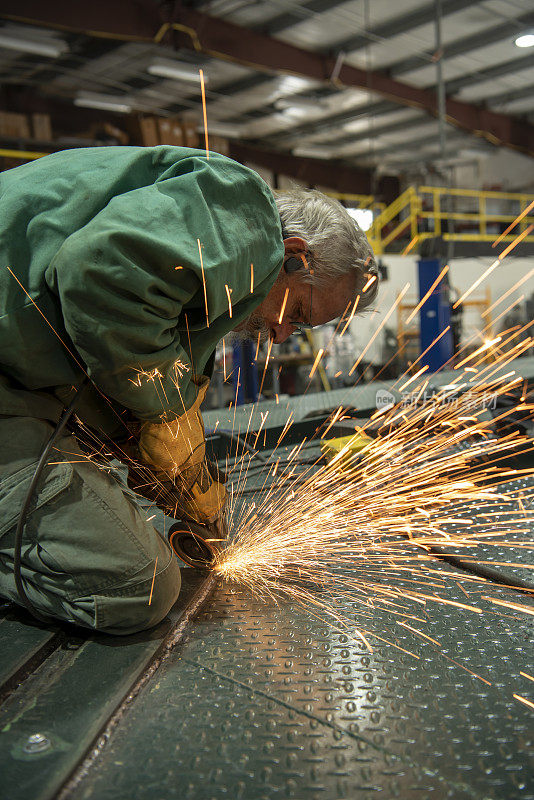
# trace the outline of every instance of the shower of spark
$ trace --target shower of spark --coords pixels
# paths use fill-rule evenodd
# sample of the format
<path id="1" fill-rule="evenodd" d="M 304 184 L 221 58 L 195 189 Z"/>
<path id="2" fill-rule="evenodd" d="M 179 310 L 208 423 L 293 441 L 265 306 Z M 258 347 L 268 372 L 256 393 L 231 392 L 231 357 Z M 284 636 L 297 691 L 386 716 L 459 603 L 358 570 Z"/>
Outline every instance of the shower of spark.
<path id="1" fill-rule="evenodd" d="M 360 603 L 363 619 L 379 609 L 409 618 L 406 602 L 451 604 L 477 614 L 482 610 L 471 603 L 459 603 L 428 590 L 443 580 L 444 572 L 437 574 L 435 547 L 455 550 L 478 545 L 516 548 L 512 535 L 525 530 L 525 521 L 534 513 L 523 505 L 528 496 L 505 484 L 534 470 L 515 470 L 499 465 L 509 452 L 534 446 L 528 438 L 515 431 L 497 438 L 484 412 L 489 398 L 512 391 L 523 384 L 522 378 L 506 368 L 509 362 L 532 347 L 533 339 L 528 337 L 492 357 L 491 370 L 501 369 L 473 386 L 472 378 L 486 371 L 487 347 L 482 346 L 452 384 L 429 396 L 428 379 L 418 383 L 408 399 L 376 412 L 327 465 L 313 465 L 297 473 L 304 442 L 295 446 L 289 456 L 271 466 L 256 501 L 238 511 L 237 503 L 246 473 L 241 462 L 239 484 L 233 494 L 233 537 L 225 551 L 219 554 L 215 570 L 222 578 L 249 588 L 257 595 L 278 599 L 291 599 L 321 618 L 329 618 L 346 629 L 348 625 L 336 608 L 342 596 Z M 464 505 L 500 503 L 499 519 L 490 523 L 468 515 Z M 501 421 L 519 408 L 531 417 L 534 407 L 524 396 L 518 405 L 501 413 Z M 354 455 L 350 445 L 364 433 L 372 437 L 364 449 Z M 368 632 L 352 620 L 352 633 L 368 644 Z M 480 583 L 488 594 L 488 582 L 473 574 L 465 579 Z M 513 610 L 532 613 L 527 606 L 517 603 Z M 291 426 L 287 424 L 277 446 Z M 455 523 L 455 533 L 450 532 L 449 524 Z M 341 408 L 333 416 L 340 418 Z"/>

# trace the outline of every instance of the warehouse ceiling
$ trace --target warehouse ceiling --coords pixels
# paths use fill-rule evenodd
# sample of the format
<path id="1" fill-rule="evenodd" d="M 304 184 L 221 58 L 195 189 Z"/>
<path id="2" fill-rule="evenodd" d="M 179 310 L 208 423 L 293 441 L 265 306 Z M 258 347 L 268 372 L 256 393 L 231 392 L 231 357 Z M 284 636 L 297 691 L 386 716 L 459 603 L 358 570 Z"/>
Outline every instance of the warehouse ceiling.
<path id="1" fill-rule="evenodd" d="M 227 0 L 160 4 L 149 0 L 127 3 L 122 0 L 95 1 L 84 10 L 75 3 L 4 0 L 0 13 L 0 82 L 51 100 L 72 103 L 72 113 L 99 100 L 117 105 L 113 112 L 144 112 L 166 116 L 187 113 L 201 117 L 201 102 L 197 69 L 202 67 L 207 79 L 207 110 L 210 131 L 252 147 L 326 160 L 334 158 L 359 167 L 374 167 L 388 173 L 399 172 L 417 162 L 482 156 L 502 144 L 534 155 L 534 49 L 515 46 L 517 36 L 534 30 L 533 0 L 404 0 L 392 4 L 391 0 Z M 437 92 L 439 60 L 447 98 L 446 143 L 440 152 Z M 184 66 L 190 67 L 196 79 L 165 77 L 166 70 Z M 436 8 L 441 5 L 442 50 L 436 49 Z"/>

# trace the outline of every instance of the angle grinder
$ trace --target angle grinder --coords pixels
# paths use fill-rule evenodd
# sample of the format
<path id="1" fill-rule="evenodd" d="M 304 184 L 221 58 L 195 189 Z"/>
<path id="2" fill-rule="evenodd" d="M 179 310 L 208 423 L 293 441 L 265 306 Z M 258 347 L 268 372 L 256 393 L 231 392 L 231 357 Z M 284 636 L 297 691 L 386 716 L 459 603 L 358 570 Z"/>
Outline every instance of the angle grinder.
<path id="1" fill-rule="evenodd" d="M 175 554 L 187 564 L 192 567 L 200 569 L 211 569 L 215 564 L 217 555 L 224 544 L 227 537 L 226 525 L 220 522 L 216 524 L 204 525 L 194 521 L 184 520 L 176 522 L 168 531 L 168 540 Z"/>

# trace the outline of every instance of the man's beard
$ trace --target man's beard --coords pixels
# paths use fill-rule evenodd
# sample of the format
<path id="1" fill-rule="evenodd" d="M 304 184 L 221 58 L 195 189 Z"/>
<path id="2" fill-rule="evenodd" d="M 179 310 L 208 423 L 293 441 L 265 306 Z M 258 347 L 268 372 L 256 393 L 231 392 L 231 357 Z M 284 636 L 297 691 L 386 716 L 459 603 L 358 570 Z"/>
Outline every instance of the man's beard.
<path id="1" fill-rule="evenodd" d="M 263 317 L 258 312 L 252 312 L 252 314 L 241 323 L 236 330 L 233 330 L 230 335 L 231 340 L 236 341 L 251 341 L 258 342 L 258 335 L 260 339 L 260 344 L 269 340 L 271 335 L 269 329 L 265 324 Z"/>

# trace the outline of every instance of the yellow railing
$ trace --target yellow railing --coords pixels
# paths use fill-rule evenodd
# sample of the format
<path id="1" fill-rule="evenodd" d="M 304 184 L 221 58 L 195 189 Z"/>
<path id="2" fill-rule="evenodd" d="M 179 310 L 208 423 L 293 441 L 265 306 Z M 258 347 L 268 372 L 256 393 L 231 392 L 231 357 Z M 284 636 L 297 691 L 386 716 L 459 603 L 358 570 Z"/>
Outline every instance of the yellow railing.
<path id="1" fill-rule="evenodd" d="M 484 191 L 427 186 L 410 186 L 392 203 L 376 216 L 368 233 L 368 237 L 375 253 L 382 254 L 391 243 L 400 239 L 409 240 L 408 249 L 419 241 L 439 235 L 446 241 L 492 242 L 534 202 L 534 195 L 491 191 Z M 530 209 L 512 230 L 502 238 L 502 242 L 510 242 L 534 223 L 534 209 Z M 524 237 L 524 241 L 534 241 L 534 230 Z"/>
<path id="2" fill-rule="evenodd" d="M 0 148 L 0 157 L 5 157 L 18 159 L 23 160 L 35 160 L 44 156 L 48 153 L 28 151 L 9 149 L 4 149 Z"/>
<path id="3" fill-rule="evenodd" d="M 378 215 L 386 209 L 386 204 L 377 200 L 375 196 L 370 194 L 368 195 L 364 194 L 344 193 L 331 191 L 327 191 L 325 194 L 341 201 L 345 203 L 357 204 L 357 207 L 363 209 L 372 209 L 374 213 Z"/>

